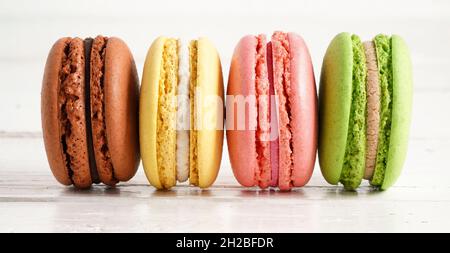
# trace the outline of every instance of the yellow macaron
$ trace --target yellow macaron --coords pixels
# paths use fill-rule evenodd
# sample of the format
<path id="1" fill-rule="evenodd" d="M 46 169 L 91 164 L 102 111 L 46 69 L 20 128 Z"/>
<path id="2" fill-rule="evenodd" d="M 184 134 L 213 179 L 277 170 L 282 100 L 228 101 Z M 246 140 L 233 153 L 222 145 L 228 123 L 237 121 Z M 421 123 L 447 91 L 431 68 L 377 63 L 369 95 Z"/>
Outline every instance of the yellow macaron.
<path id="1" fill-rule="evenodd" d="M 160 37 L 154 41 L 149 50 L 145 61 L 140 96 L 139 121 L 140 147 L 145 173 L 151 185 L 159 189 L 168 189 L 180 182 L 189 180 L 189 184 L 205 188 L 213 184 L 217 176 L 221 161 L 223 141 L 223 82 L 221 65 L 218 53 L 212 43 L 206 37 L 188 41 L 174 38 Z"/>

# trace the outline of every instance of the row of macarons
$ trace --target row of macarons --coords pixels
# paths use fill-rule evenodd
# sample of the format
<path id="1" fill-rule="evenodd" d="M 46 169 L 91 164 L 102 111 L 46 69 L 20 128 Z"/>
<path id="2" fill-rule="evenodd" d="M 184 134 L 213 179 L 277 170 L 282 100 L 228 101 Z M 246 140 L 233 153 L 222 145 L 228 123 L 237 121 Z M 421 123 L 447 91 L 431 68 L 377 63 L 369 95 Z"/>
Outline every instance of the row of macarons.
<path id="1" fill-rule="evenodd" d="M 146 58 L 140 83 L 133 57 L 125 42 L 116 37 L 99 36 L 85 39 L 65 37 L 57 40 L 49 52 L 44 73 L 41 96 L 41 114 L 44 142 L 50 169 L 58 182 L 84 189 L 99 183 L 113 186 L 134 177 L 142 157 L 144 171 L 150 184 L 159 189 L 168 189 L 180 182 L 188 181 L 190 185 L 206 188 L 212 185 L 217 177 L 221 162 L 224 136 L 225 131 L 232 170 L 238 182 L 244 187 L 276 188 L 283 190 L 304 186 L 310 180 L 318 151 L 319 164 L 324 178 L 331 184 L 343 184 L 346 189 L 355 190 L 365 178 L 373 187 L 384 190 L 393 185 L 399 176 L 406 156 L 412 101 L 412 70 L 408 48 L 401 37 L 380 34 L 365 43 L 355 34 L 339 33 L 331 42 L 323 59 L 318 93 L 309 49 L 299 34 L 276 31 L 269 37 L 263 34 L 245 36 L 238 41 L 231 60 L 226 95 L 224 89 L 220 58 L 212 42 L 204 37 L 186 41 L 175 38 L 159 37 L 151 45 Z"/>

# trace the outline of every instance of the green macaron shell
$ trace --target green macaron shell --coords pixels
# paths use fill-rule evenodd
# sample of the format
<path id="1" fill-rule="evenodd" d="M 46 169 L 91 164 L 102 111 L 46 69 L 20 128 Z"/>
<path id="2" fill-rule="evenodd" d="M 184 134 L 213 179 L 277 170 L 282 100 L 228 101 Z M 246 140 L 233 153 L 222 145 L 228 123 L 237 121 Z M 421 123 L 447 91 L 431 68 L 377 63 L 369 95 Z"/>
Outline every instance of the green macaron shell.
<path id="1" fill-rule="evenodd" d="M 383 182 L 386 169 L 387 159 L 389 148 L 389 143 L 391 127 L 392 99 L 393 86 L 392 65 L 392 61 L 391 38 L 385 35 L 380 34 L 375 37 L 373 41 L 375 45 L 379 75 L 380 97 L 380 120 L 377 152 L 375 168 L 374 174 L 371 180 L 371 184 L 375 186 L 380 186 Z"/>
<path id="2" fill-rule="evenodd" d="M 319 90 L 319 139 L 318 154 L 321 171 L 326 181 L 331 184 L 338 184 L 341 176 L 342 166 L 344 162 L 345 152 L 346 148 L 352 96 L 353 51 L 351 35 L 347 33 L 339 33 L 331 42 L 327 50 L 323 60 Z"/>
<path id="3" fill-rule="evenodd" d="M 393 84 L 392 103 L 391 126 L 386 168 L 384 178 L 380 188 L 384 190 L 388 188 L 394 184 L 400 175 L 407 152 L 409 133 L 411 118 L 412 104 L 413 88 L 412 67 L 409 50 L 404 41 L 399 35 L 394 35 L 391 37 L 392 59 L 392 74 Z"/>
<path id="4" fill-rule="evenodd" d="M 360 184 L 364 175 L 365 165 L 366 127 L 366 105 L 367 101 L 366 96 L 366 89 L 367 69 L 364 49 L 359 37 L 355 35 L 352 35 L 353 66 L 352 71 L 352 96 L 348 128 L 347 141 L 345 155 L 340 178 L 340 181 L 346 189 L 352 190 L 357 188 Z"/>
<path id="5" fill-rule="evenodd" d="M 331 42 L 324 57 L 322 68 L 319 91 L 319 145 L 318 149 L 319 161 L 322 173 L 326 181 L 332 184 L 342 182 L 347 189 L 354 189 L 359 186 L 362 179 L 365 167 L 366 119 L 366 90 L 367 68 L 365 64 L 365 55 L 364 50 L 358 37 L 347 33 L 340 33 Z M 392 186 L 400 175 L 406 155 L 411 118 L 412 96 L 412 70 L 410 57 L 408 49 L 403 40 L 397 35 L 390 37 L 383 35 L 377 35 L 374 40 L 379 69 L 380 87 L 380 115 L 379 146 L 377 150 L 377 160 L 374 175 L 370 183 L 383 190 Z"/>

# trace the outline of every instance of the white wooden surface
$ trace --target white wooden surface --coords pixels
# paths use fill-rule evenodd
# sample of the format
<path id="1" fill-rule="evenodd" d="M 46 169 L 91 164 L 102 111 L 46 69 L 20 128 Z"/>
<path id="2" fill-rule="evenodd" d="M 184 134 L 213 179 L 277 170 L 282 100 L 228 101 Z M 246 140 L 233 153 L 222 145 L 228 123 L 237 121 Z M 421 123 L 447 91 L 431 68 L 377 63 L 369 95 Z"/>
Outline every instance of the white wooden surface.
<path id="1" fill-rule="evenodd" d="M 95 0 L 66 2 L 53 0 L 35 1 L 0 1 L 0 148 L 0 232 L 37 231 L 78 231 L 223 232 L 266 232 L 383 231 L 388 232 L 449 231 L 450 223 L 450 130 L 450 76 L 450 2 L 442 0 L 426 1 L 405 0 L 393 2 L 389 0 L 361 2 L 356 0 L 338 1 L 219 1 L 160 1 L 154 2 L 133 0 L 119 2 Z M 220 174 L 213 188 L 202 191 L 192 187 L 180 186 L 171 191 L 156 191 L 148 185 L 141 168 L 132 180 L 113 189 L 98 186 L 88 191 L 79 191 L 57 184 L 49 170 L 40 133 L 40 84 L 47 52 L 54 41 L 61 36 L 93 36 L 99 34 L 119 36 L 126 41 L 134 54 L 140 73 L 146 51 L 153 39 L 160 35 L 188 37 L 207 36 L 216 44 L 222 59 L 224 76 L 226 81 L 233 47 L 245 33 L 270 33 L 276 29 L 299 32 L 309 45 L 318 79 L 322 58 L 329 42 L 336 33 L 343 31 L 355 32 L 367 40 L 379 32 L 401 34 L 409 44 L 413 60 L 415 89 L 413 119 L 409 152 L 402 176 L 394 187 L 385 192 L 373 192 L 366 184 L 356 192 L 344 192 L 341 187 L 330 186 L 323 180 L 318 165 L 308 186 L 288 193 L 240 188 L 232 175 L 225 146 Z"/>

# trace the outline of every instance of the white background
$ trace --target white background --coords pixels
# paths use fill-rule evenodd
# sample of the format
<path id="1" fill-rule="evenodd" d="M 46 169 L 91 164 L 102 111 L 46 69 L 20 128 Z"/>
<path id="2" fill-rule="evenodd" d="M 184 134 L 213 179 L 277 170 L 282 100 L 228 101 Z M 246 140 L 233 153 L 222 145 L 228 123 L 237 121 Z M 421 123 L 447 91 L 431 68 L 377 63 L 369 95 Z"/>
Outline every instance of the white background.
<path id="1" fill-rule="evenodd" d="M 40 110 L 40 90 L 44 66 L 49 49 L 58 38 L 65 36 L 93 37 L 98 34 L 120 37 L 127 43 L 134 55 L 140 77 L 147 49 L 155 38 L 162 35 L 191 39 L 201 36 L 209 37 L 215 44 L 221 57 L 225 84 L 227 80 L 230 60 L 235 44 L 243 35 L 263 33 L 270 35 L 275 30 L 292 31 L 301 34 L 309 47 L 318 81 L 323 56 L 330 41 L 337 33 L 345 31 L 357 34 L 364 40 L 369 40 L 378 33 L 399 34 L 405 39 L 410 48 L 414 71 L 414 100 L 410 147 L 404 173 L 395 187 L 374 199 L 365 196 L 349 199 L 339 195 L 330 198 L 324 191 L 336 191 L 339 187 L 327 188 L 317 165 L 310 189 L 305 187 L 307 198 L 347 201 L 348 209 L 340 210 L 342 216 L 327 220 L 337 226 L 332 227 L 320 216 L 314 215 L 323 202 L 309 202 L 300 204 L 302 209 L 313 206 L 307 211 L 315 219 L 302 227 L 290 227 L 294 231 L 332 231 L 348 221 L 356 226 L 348 226 L 340 230 L 358 231 L 363 224 L 368 231 L 444 230 L 449 226 L 450 196 L 449 172 L 450 134 L 450 2 L 443 0 L 422 1 L 414 0 L 394 1 L 390 0 L 362 1 L 355 0 L 333 1 L 314 0 L 306 1 L 271 0 L 175 1 L 166 0 L 152 1 L 129 0 L 125 1 L 80 0 L 71 2 L 54 0 L 30 1 L 18 0 L 10 1 L 0 0 L 0 198 L 0 222 L 9 220 L 8 225 L 0 228 L 6 231 L 30 230 L 46 231 L 78 229 L 89 232 L 91 227 L 79 226 L 76 220 L 70 223 L 58 216 L 56 220 L 51 214 L 60 209 L 48 203 L 43 211 L 36 206 L 4 203 L 28 195 L 37 189 L 27 186 L 29 181 L 46 196 L 61 197 L 83 202 L 84 197 L 68 195 L 51 177 L 46 160 L 41 139 Z M 273 225 L 284 221 L 288 224 L 293 211 L 282 216 L 285 220 L 263 216 L 254 227 L 245 214 L 235 218 L 232 207 L 228 213 L 222 209 L 216 213 L 212 212 L 211 223 L 186 227 L 184 231 L 210 231 L 214 227 L 222 231 L 255 231 L 286 230 Z M 216 196 L 226 198 L 230 195 L 238 199 L 240 195 L 236 182 L 232 176 L 227 153 L 224 146 L 223 163 L 217 184 Z M 364 210 L 371 205 L 380 208 L 380 203 L 383 208 L 363 219 L 345 219 L 345 215 Z M 130 183 L 141 193 L 149 190 L 141 170 Z M 14 214 L 24 214 L 32 206 L 37 209 L 37 216 L 15 223 Z M 136 230 L 165 231 L 161 226 L 146 226 L 136 221 Z M 163 219 L 171 219 L 175 222 L 185 218 L 178 213 L 172 217 L 169 212 Z M 237 197 L 228 191 L 219 191 L 226 186 L 235 187 Z M 213 222 L 215 216 L 227 218 L 222 225 Z M 90 230 L 109 230 L 100 223 Z M 207 202 L 192 202 L 193 206 L 204 204 L 207 208 L 213 204 Z M 262 209 L 259 202 L 252 206 L 256 211 Z M 335 208 L 334 202 L 326 202 L 331 211 Z M 288 206 L 282 199 L 272 199 Z M 26 180 L 22 178 L 23 174 L 32 176 Z M 61 208 L 67 214 L 72 208 Z M 163 195 L 166 201 L 174 199 Z M 67 226 L 50 226 L 61 223 Z M 191 195 L 180 190 L 181 195 Z M 143 212 L 138 208 L 137 217 Z"/>
<path id="2" fill-rule="evenodd" d="M 142 72 L 142 66 L 148 47 L 157 36 L 163 35 L 188 38 L 207 36 L 214 42 L 220 54 L 223 66 L 224 78 L 226 83 L 230 60 L 235 44 L 243 35 L 263 33 L 270 35 L 274 30 L 293 31 L 303 36 L 309 47 L 313 59 L 317 80 L 319 76 L 323 56 L 330 40 L 338 33 L 345 31 L 358 34 L 364 40 L 369 40 L 378 33 L 399 34 L 406 40 L 411 50 L 414 69 L 415 101 L 413 137 L 449 136 L 449 131 L 440 124 L 429 124 L 439 119 L 436 108 L 445 108 L 449 99 L 450 74 L 450 3 L 444 0 L 422 1 L 413 0 L 393 1 L 388 0 L 372 1 L 360 1 L 356 0 L 332 1 L 315 0 L 307 1 L 264 0 L 244 1 L 235 0 L 219 1 L 173 1 L 169 0 L 149 1 L 126 0 L 122 1 L 81 0 L 68 2 L 55 0 L 29 1 L 18 0 L 12 1 L 0 0 L 0 112 L 1 118 L 0 131 L 40 132 L 40 92 L 42 75 L 47 54 L 53 43 L 62 36 L 78 36 L 82 38 L 99 34 L 120 37 L 127 43 L 134 54 L 140 77 Z M 421 104 L 421 93 L 435 92 L 439 95 L 433 105 Z M 421 126 L 426 123 L 428 127 Z"/>

